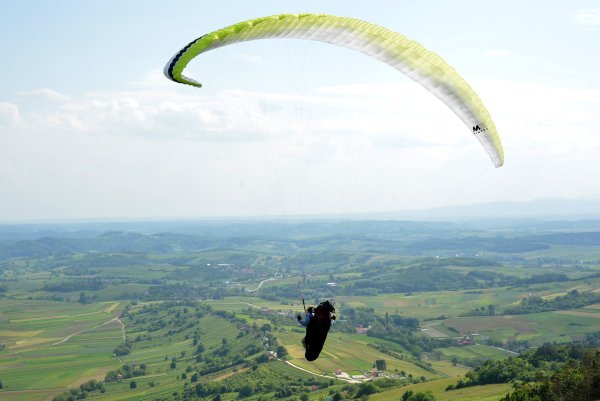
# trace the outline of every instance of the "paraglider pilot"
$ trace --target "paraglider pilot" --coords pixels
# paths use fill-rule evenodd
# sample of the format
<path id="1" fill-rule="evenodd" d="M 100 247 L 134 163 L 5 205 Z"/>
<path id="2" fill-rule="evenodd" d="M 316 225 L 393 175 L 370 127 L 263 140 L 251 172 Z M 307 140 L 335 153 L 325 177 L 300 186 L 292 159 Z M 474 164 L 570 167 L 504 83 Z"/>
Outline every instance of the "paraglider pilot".
<path id="1" fill-rule="evenodd" d="M 306 311 L 304 319 L 299 315 L 297 317 L 299 324 L 306 327 L 306 336 L 303 338 L 302 343 L 305 349 L 305 358 L 309 361 L 313 361 L 317 359 L 324 345 L 328 333 L 331 327 L 332 323 L 336 318 L 334 313 L 335 309 L 332 303 L 328 301 L 324 301 L 315 308 L 309 307 Z"/>
<path id="2" fill-rule="evenodd" d="M 299 314 L 297 315 L 297 319 L 299 324 L 304 327 L 307 327 L 312 318 L 314 317 L 315 309 L 315 308 L 311 306 L 306 310 L 304 318 Z"/>

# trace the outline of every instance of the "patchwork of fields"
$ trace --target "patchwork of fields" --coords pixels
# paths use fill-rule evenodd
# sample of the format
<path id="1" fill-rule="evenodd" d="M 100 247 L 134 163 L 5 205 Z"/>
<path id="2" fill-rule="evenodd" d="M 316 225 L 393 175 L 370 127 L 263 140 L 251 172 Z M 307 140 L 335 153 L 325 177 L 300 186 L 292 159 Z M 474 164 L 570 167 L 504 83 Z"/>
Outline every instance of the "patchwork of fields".
<path id="1" fill-rule="evenodd" d="M 123 324 L 118 319 L 118 303 L 86 305 L 73 305 L 51 302 L 22 301 L 17 303 L 0 303 L 3 330 L 0 331 L 0 342 L 7 347 L 0 353 L 0 376 L 5 384 L 4 400 L 42 400 L 47 398 L 47 394 L 59 393 L 70 387 L 76 387 L 90 379 L 102 380 L 107 372 L 121 365 L 112 354 L 113 349 L 124 340 Z"/>
<path id="2" fill-rule="evenodd" d="M 7 256 L 0 259 L 0 400 L 5 401 L 48 401 L 68 390 L 93 401 L 206 399 L 218 401 L 277 399 L 323 401 L 334 398 L 398 401 L 406 391 L 431 391 L 437 400 L 491 401 L 511 390 L 511 384 L 476 385 L 446 392 L 472 368 L 488 361 L 506 361 L 528 347 L 537 348 L 548 342 L 567 343 L 600 339 L 600 247 L 597 232 L 571 231 L 570 223 L 547 233 L 540 228 L 482 230 L 456 224 L 376 221 L 355 221 L 332 229 L 329 223 L 248 223 L 201 226 L 199 234 L 159 232 L 142 234 L 129 231 L 71 232 L 74 238 L 65 237 L 6 240 L 0 246 Z M 303 357 L 303 329 L 296 324 L 295 314 L 303 311 L 302 297 L 308 306 L 326 298 L 335 300 L 338 316 L 319 360 L 309 363 Z M 371 382 L 377 390 L 362 394 L 374 366 L 385 366 L 385 378 Z M 91 380 L 102 381 L 103 385 L 88 391 L 79 387 Z"/>
<path id="3" fill-rule="evenodd" d="M 499 341 L 514 341 L 527 340 L 531 346 L 539 346 L 546 342 L 563 342 L 580 341 L 585 337 L 583 333 L 596 332 L 600 330 L 600 313 L 587 312 L 592 309 L 581 309 L 577 310 L 547 312 L 523 315 L 490 316 L 455 318 L 448 319 L 435 326 L 449 335 L 476 333 Z"/>

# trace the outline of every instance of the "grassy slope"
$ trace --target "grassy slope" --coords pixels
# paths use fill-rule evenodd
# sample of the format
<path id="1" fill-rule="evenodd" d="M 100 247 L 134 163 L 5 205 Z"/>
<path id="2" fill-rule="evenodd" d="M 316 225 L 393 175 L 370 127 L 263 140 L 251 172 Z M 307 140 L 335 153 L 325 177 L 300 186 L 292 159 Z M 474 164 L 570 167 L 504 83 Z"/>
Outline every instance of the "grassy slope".
<path id="1" fill-rule="evenodd" d="M 538 346 L 546 342 L 564 342 L 581 339 L 582 333 L 600 331 L 600 314 L 581 315 L 568 314 L 563 312 L 545 312 L 534 314 L 524 315 L 457 318 L 445 320 L 440 327 L 452 327 L 463 333 L 477 332 L 483 335 L 499 340 L 527 340 L 533 346 Z M 581 309 L 586 314 L 588 310 Z"/>
<path id="2" fill-rule="evenodd" d="M 102 379 L 107 371 L 120 365 L 112 355 L 112 351 L 118 343 L 123 341 L 122 325 L 116 321 L 100 326 L 110 321 L 119 312 L 117 303 L 101 303 L 84 305 L 59 302 L 22 300 L 24 301 L 0 301 L 0 320 L 2 324 L 0 332 L 0 343 L 6 344 L 6 349 L 0 353 L 0 375 L 7 391 L 2 392 L 3 401 L 32 400 L 43 400 L 50 394 L 62 392 L 65 388 L 79 385 L 83 381 L 93 378 Z"/>
<path id="3" fill-rule="evenodd" d="M 327 339 L 324 350 L 315 362 L 307 362 L 304 358 L 304 350 L 300 342 L 303 334 L 290 331 L 276 333 L 277 337 L 287 349 L 290 355 L 290 361 L 295 365 L 319 374 L 333 376 L 337 368 L 351 375 L 358 375 L 370 370 L 377 359 L 385 359 L 389 370 L 404 370 L 407 374 L 411 373 L 416 377 L 424 376 L 431 379 L 441 376 L 430 372 L 408 361 L 397 359 L 382 353 L 368 345 L 372 340 L 365 336 L 350 335 L 336 332 L 333 328 Z"/>

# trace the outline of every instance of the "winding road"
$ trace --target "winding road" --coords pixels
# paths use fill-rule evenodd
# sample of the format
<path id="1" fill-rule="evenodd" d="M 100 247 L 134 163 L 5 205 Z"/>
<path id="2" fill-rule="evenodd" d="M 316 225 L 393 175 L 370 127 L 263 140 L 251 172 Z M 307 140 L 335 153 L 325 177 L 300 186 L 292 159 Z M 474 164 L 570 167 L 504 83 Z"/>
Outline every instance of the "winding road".
<path id="1" fill-rule="evenodd" d="M 352 383 L 360 383 L 362 382 L 351 378 L 347 378 L 340 376 L 331 376 L 319 374 L 308 370 L 293 364 L 293 363 L 289 361 L 285 361 L 286 364 L 295 368 L 303 371 L 313 375 L 325 378 L 332 379 L 337 379 L 345 381 Z"/>
<path id="2" fill-rule="evenodd" d="M 246 292 L 254 292 L 260 289 L 265 282 L 276 280 L 275 278 L 269 278 L 260 282 L 256 288 L 251 290 L 250 289 L 246 289 Z"/>

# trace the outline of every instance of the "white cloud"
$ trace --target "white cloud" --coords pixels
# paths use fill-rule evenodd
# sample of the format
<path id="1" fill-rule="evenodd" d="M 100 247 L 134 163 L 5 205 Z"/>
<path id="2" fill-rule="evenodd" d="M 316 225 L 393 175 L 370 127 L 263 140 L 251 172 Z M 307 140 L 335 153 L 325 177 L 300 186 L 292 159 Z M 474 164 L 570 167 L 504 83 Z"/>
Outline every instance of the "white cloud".
<path id="1" fill-rule="evenodd" d="M 0 102 L 0 126 L 4 125 L 7 127 L 15 126 L 21 123 L 21 119 L 19 109 L 17 105 L 13 103 L 5 102 Z"/>
<path id="2" fill-rule="evenodd" d="M 592 9 L 584 9 L 575 11 L 571 15 L 572 19 L 578 24 L 593 28 L 596 28 L 600 27 L 600 8 L 596 8 Z"/>
<path id="3" fill-rule="evenodd" d="M 38 98 L 43 99 L 60 102 L 61 101 L 67 101 L 70 99 L 67 95 L 60 93 L 48 88 L 43 88 L 35 90 L 20 92 L 16 93 L 21 97 L 34 98 Z"/>
<path id="4" fill-rule="evenodd" d="M 469 136 L 439 134 L 446 131 L 468 132 L 448 109 L 425 90 L 412 82 L 390 85 L 352 86 L 329 87 L 297 93 L 232 90 L 209 94 L 204 90 L 180 91 L 177 85 L 170 88 L 141 88 L 142 81 L 138 81 L 133 90 L 113 93 L 89 93 L 76 98 L 65 97 L 62 102 L 38 106 L 21 116 L 32 132 L 47 132 L 54 129 L 81 135 L 134 136 L 167 140 L 188 140 L 212 142 L 283 141 L 293 141 L 308 128 L 327 137 L 368 137 L 368 143 L 378 146 L 398 146 L 400 136 L 403 147 L 414 143 L 420 146 L 429 143 L 433 145 L 459 143 Z"/>
<path id="5" fill-rule="evenodd" d="M 20 135 L 0 136 L 0 174 L 4 177 L 0 192 L 15 194 L 14 199 L 0 198 L 0 217 L 104 217 L 191 216 L 341 212 L 405 209 L 503 199 L 527 199 L 550 196 L 578 196 L 590 192 L 591 183 L 600 182 L 600 169 L 594 168 L 600 154 L 600 90 L 563 88 L 508 81 L 471 82 L 496 122 L 506 153 L 506 165 L 495 170 L 478 142 L 473 139 L 468 129 L 445 105 L 413 81 L 386 85 L 351 85 L 324 87 L 297 93 L 241 90 L 218 92 L 185 88 L 179 85 L 145 87 L 142 80 L 129 90 L 72 96 L 56 102 L 29 103 L 20 110 L 15 103 L 0 103 L 0 124 L 17 124 Z"/>
<path id="6" fill-rule="evenodd" d="M 508 50 L 502 49 L 491 49 L 486 51 L 482 54 L 486 57 L 504 57 L 511 56 L 512 52 Z"/>

